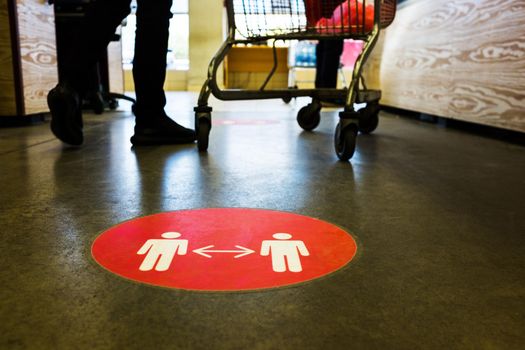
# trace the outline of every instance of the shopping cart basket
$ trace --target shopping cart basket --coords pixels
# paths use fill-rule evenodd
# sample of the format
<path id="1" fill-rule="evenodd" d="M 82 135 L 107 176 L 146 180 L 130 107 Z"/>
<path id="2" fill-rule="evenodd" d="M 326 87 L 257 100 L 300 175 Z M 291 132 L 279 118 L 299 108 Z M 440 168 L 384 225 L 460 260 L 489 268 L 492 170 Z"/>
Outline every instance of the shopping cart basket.
<path id="1" fill-rule="evenodd" d="M 396 7 L 396 0 L 226 0 L 229 27 L 228 36 L 209 64 L 208 77 L 201 90 L 195 112 L 195 125 L 199 151 L 207 151 L 212 124 L 211 117 L 212 108 L 207 104 L 210 94 L 221 100 L 242 100 L 278 98 L 283 99 L 305 96 L 312 97 L 312 102 L 298 111 L 297 121 L 304 130 L 313 130 L 319 125 L 320 119 L 321 101 L 329 99 L 340 99 L 345 100 L 344 110 L 339 113 L 339 121 L 335 130 L 334 143 L 336 153 L 340 160 L 349 160 L 354 154 L 358 132 L 369 133 L 376 129 L 378 122 L 380 91 L 367 89 L 361 73 L 363 65 L 374 47 L 381 29 L 389 25 L 394 19 Z M 277 67 L 275 40 L 299 40 L 344 39 L 344 37 L 364 41 L 363 50 L 355 64 L 351 82 L 346 89 L 265 89 Z M 262 43 L 273 39 L 274 65 L 266 79 L 258 90 L 243 90 L 219 89 L 216 78 L 218 68 L 233 45 Z M 366 103 L 366 106 L 358 111 L 354 110 L 354 103 Z"/>

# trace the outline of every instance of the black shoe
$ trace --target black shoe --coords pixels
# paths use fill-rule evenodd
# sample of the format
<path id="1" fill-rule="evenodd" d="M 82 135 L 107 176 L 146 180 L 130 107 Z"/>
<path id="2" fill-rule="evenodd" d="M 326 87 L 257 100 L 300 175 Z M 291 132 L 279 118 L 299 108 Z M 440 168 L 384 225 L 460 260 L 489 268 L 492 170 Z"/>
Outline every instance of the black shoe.
<path id="1" fill-rule="evenodd" d="M 135 132 L 130 140 L 132 144 L 136 146 L 145 145 L 183 144 L 192 143 L 196 140 L 195 132 L 193 130 L 183 127 L 165 115 L 146 124 L 138 121 L 135 127 Z"/>
<path id="2" fill-rule="evenodd" d="M 57 138 L 66 143 L 72 145 L 80 145 L 83 143 L 82 122 L 82 117 L 80 105 L 80 100 L 78 95 L 74 90 L 67 86 L 62 84 L 59 84 L 48 93 L 47 102 L 52 115 L 51 124 L 51 129 L 53 133 Z"/>

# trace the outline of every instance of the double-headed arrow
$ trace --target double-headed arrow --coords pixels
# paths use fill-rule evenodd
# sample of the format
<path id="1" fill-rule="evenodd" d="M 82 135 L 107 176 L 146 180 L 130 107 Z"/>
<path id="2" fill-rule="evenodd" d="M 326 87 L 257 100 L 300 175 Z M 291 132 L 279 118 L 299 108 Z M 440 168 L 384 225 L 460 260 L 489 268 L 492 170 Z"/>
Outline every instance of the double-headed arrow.
<path id="1" fill-rule="evenodd" d="M 234 258 L 238 258 L 247 255 L 254 253 L 255 251 L 238 245 L 234 246 L 240 250 L 215 250 L 209 249 L 214 247 L 214 245 L 210 245 L 208 246 L 193 250 L 194 253 L 199 254 L 203 256 L 208 258 L 212 258 L 212 256 L 206 253 L 241 253 L 239 254 L 234 256 Z"/>

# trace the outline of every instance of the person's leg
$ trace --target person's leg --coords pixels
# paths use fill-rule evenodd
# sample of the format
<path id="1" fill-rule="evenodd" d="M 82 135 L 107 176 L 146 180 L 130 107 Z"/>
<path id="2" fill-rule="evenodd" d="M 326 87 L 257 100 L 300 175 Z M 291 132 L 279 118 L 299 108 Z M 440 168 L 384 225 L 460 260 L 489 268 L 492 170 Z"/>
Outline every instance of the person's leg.
<path id="1" fill-rule="evenodd" d="M 165 81 L 170 20 L 172 16 L 171 11 L 172 0 L 137 0 L 137 24 L 135 44 L 135 54 L 133 64 L 133 74 L 137 101 L 135 109 L 139 115 L 136 119 L 141 119 L 143 114 L 151 113 L 160 115 L 166 103 L 166 99 L 163 87 Z"/>
<path id="2" fill-rule="evenodd" d="M 95 64 L 97 60 L 110 41 L 117 27 L 130 11 L 130 0 L 105 0 L 91 3 L 82 23 L 77 26 L 76 31 L 77 36 L 60 63 L 64 68 L 61 73 L 61 82 L 48 93 L 48 103 L 52 116 L 51 129 L 55 136 L 64 142 L 74 145 L 80 145 L 83 141 L 82 126 L 81 101 L 78 93 L 83 90 L 82 84 L 86 81 L 85 76 Z"/>
<path id="3" fill-rule="evenodd" d="M 136 119 L 135 133 L 130 141 L 135 145 L 165 144 L 174 143 L 191 143 L 196 139 L 193 130 L 187 129 L 177 124 L 166 115 L 164 109 L 166 102 L 166 97 L 163 87 L 165 83 L 170 19 L 172 18 L 171 10 L 172 0 L 137 0 L 137 25 L 135 45 L 135 54 L 133 64 L 133 74 L 137 101 L 133 109 Z"/>
<path id="4" fill-rule="evenodd" d="M 316 82 L 316 88 L 337 88 L 337 76 L 340 63 L 340 57 L 342 53 L 344 41 L 341 39 L 330 40 L 326 39 L 327 40 L 320 40 L 316 52 L 319 62 L 317 63 Z"/>
<path id="5" fill-rule="evenodd" d="M 324 61 L 325 55 L 324 53 L 325 49 L 325 44 L 327 40 L 319 40 L 318 44 L 316 46 L 316 67 L 315 86 L 316 88 L 320 88 L 324 84 L 323 79 L 324 75 L 325 75 L 324 71 L 325 67 Z"/>

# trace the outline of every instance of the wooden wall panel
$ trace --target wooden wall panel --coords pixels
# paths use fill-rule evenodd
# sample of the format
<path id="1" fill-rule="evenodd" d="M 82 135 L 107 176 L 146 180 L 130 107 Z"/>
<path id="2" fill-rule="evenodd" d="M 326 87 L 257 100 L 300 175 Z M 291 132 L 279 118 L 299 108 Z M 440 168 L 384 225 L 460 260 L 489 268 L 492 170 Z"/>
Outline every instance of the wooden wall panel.
<path id="1" fill-rule="evenodd" d="M 446 1 L 424 0 L 410 0 L 399 6 L 395 22 L 383 33 L 366 66 L 365 73 L 369 87 L 380 88 L 383 92 L 382 103 L 390 106 L 509 129 L 525 131 L 525 0 L 454 0 Z"/>
<path id="2" fill-rule="evenodd" d="M 13 68 L 10 25 L 7 0 L 0 0 L 0 115 L 16 115 L 16 101 Z"/>
<path id="3" fill-rule="evenodd" d="M 49 111 L 48 110 L 46 99 L 48 91 L 56 85 L 58 81 L 55 29 L 53 7 L 47 4 L 46 0 L 17 0 L 17 6 L 19 29 L 19 35 L 25 110 L 25 114 L 31 114 Z"/>

